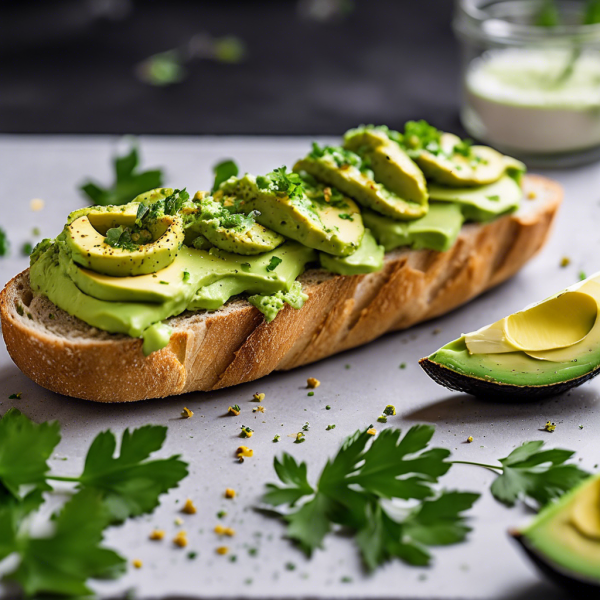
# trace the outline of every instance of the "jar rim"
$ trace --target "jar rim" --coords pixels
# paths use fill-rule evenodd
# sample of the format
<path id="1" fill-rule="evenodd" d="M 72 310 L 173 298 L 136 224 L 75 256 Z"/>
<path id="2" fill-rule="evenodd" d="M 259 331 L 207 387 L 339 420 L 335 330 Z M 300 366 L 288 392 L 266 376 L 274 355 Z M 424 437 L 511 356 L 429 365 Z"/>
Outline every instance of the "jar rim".
<path id="1" fill-rule="evenodd" d="M 544 43 L 549 41 L 558 42 L 564 41 L 570 43 L 576 41 L 580 43 L 591 42 L 600 42 L 600 23 L 590 24 L 562 24 L 552 27 L 545 27 L 528 23 L 515 22 L 508 19 L 509 15 L 501 16 L 493 14 L 490 8 L 501 4 L 507 7 L 511 6 L 524 8 L 540 6 L 542 2 L 533 0 L 456 0 L 455 18 L 453 25 L 456 32 L 463 35 L 485 39 L 499 43 L 522 42 Z M 575 2 L 571 0 L 559 0 L 559 4 L 564 8 L 571 9 L 578 7 L 581 12 L 581 2 Z"/>

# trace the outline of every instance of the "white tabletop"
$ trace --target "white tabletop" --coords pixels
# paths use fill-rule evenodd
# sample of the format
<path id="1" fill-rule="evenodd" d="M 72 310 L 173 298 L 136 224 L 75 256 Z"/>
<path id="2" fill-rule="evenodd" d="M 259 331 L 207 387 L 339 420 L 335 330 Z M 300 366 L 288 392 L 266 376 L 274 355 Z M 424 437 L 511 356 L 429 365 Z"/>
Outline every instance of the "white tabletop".
<path id="1" fill-rule="evenodd" d="M 165 496 L 154 514 L 109 529 L 106 542 L 129 560 L 142 559 L 143 565 L 116 581 L 92 584 L 102 596 L 115 596 L 134 587 L 139 598 L 160 598 L 169 596 L 275 598 L 447 598 L 520 600 L 565 598 L 564 594 L 542 580 L 507 535 L 507 528 L 523 523 L 530 513 L 523 507 L 508 509 L 491 498 L 488 488 L 495 475 L 482 469 L 456 465 L 442 481 L 445 487 L 483 492 L 470 514 L 473 531 L 463 544 L 432 550 L 435 558 L 432 568 L 413 568 L 394 560 L 370 576 L 365 574 L 351 539 L 329 534 L 324 548 L 308 560 L 284 536 L 284 525 L 254 511 L 265 483 L 275 481 L 272 458 L 284 450 L 307 462 L 313 482 L 328 456 L 334 454 L 345 435 L 374 422 L 387 403 L 395 404 L 399 412 L 387 424 L 405 429 L 418 422 L 436 425 L 435 444 L 449 447 L 457 459 L 493 462 L 524 441 L 534 439 L 576 450 L 582 466 L 591 469 L 600 457 L 598 403 L 600 378 L 560 397 L 532 404 L 491 404 L 437 386 L 420 368 L 416 361 L 462 333 L 493 321 L 576 281 L 581 270 L 589 274 L 600 268 L 600 167 L 591 166 L 549 174 L 565 186 L 566 198 L 549 245 L 511 281 L 449 315 L 319 363 L 227 390 L 124 405 L 102 405 L 66 398 L 40 388 L 20 373 L 0 346 L 0 414 L 13 405 L 35 420 L 59 419 L 64 434 L 51 467 L 61 474 L 77 474 L 92 437 L 108 427 L 117 432 L 149 423 L 165 424 L 170 428 L 163 456 L 179 453 L 190 463 L 190 474 L 180 487 Z M 31 229 L 39 226 L 44 237 L 59 234 L 68 212 L 85 205 L 76 188 L 87 175 L 107 183 L 112 177 L 109 161 L 118 141 L 114 137 L 0 136 L 0 226 L 8 231 L 12 247 L 11 257 L 0 260 L 0 284 L 6 282 L 29 263 L 19 252 L 23 242 L 33 241 Z M 299 138 L 213 138 L 145 137 L 140 139 L 144 167 L 164 166 L 167 184 L 192 190 L 210 187 L 212 164 L 223 158 L 236 158 L 242 170 L 263 173 L 305 154 L 310 140 Z M 182 515 L 190 543 L 186 550 L 178 549 L 171 543 L 182 504 L 188 496 L 199 506 L 198 515 Z M 241 422 L 256 429 L 250 444 L 255 456 L 238 465 L 233 458 Z M 226 542 L 237 563 L 215 553 L 215 548 L 225 543 L 212 532 L 218 522 L 235 528 L 238 534 Z M 253 392 L 265 392 L 265 414 L 251 412 Z M 291 436 L 308 420 L 311 426 L 306 443 L 295 445 Z M 313 397 L 306 396 L 306 377 L 317 377 L 322 383 Z M 163 542 L 149 542 L 148 535 L 155 526 L 168 531 Z M 239 403 L 243 410 L 241 418 L 222 418 L 229 405 Z M 31 212 L 30 199 L 43 198 L 46 207 L 40 212 Z M 233 501 L 222 499 L 225 487 L 233 487 L 239 495 Z M 555 433 L 539 431 L 548 419 L 558 424 Z M 184 405 L 195 412 L 193 419 L 178 418 Z M 563 255 L 572 259 L 568 268 L 558 266 Z M 9 393 L 23 392 L 22 400 L 8 400 Z M 227 509 L 228 516 L 220 522 L 215 513 Z M 275 433 L 282 435 L 280 444 L 271 443 Z M 187 558 L 188 550 L 199 553 L 194 560 Z M 328 423 L 336 423 L 335 430 L 325 431 Z M 468 436 L 474 436 L 474 444 L 463 443 Z"/>

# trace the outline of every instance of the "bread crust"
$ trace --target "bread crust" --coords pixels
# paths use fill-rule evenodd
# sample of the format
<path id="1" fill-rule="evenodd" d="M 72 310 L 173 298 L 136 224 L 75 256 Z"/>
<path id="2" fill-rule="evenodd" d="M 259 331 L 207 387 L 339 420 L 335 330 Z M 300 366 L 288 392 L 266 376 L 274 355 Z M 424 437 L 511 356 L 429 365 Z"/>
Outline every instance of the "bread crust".
<path id="1" fill-rule="evenodd" d="M 10 357 L 24 373 L 41 386 L 64 395 L 101 402 L 125 402 L 176 395 L 194 391 L 210 391 L 258 379 L 276 370 L 288 370 L 367 343 L 388 332 L 400 330 L 448 312 L 512 276 L 544 246 L 562 199 L 562 188 L 556 183 L 540 176 L 528 175 L 523 185 L 526 198 L 520 211 L 486 224 L 467 224 L 453 247 L 446 252 L 401 249 L 387 253 L 383 270 L 373 274 L 353 276 L 337 276 L 321 271 L 308 271 L 299 278 L 309 299 L 300 311 L 286 306 L 272 323 L 267 324 L 260 313 L 245 301 L 235 300 L 213 313 L 191 313 L 169 319 L 174 332 L 167 347 L 144 358 L 141 341 L 120 335 L 111 335 L 95 330 L 44 300 L 55 314 L 76 323 L 79 334 L 67 335 L 52 328 L 39 308 L 35 318 L 27 316 L 27 307 L 36 302 L 29 286 L 28 269 L 13 278 L 0 294 L 0 315 L 3 335 Z"/>

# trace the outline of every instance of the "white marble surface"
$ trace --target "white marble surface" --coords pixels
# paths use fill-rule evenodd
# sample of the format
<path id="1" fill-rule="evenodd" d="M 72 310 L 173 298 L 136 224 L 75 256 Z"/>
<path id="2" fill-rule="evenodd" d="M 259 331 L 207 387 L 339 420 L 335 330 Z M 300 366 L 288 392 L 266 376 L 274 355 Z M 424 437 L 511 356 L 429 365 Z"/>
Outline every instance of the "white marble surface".
<path id="1" fill-rule="evenodd" d="M 447 316 L 308 367 L 216 393 L 202 393 L 129 405 L 104 406 L 62 397 L 37 387 L 16 369 L 2 344 L 0 348 L 0 414 L 14 405 L 36 420 L 59 419 L 64 436 L 56 454 L 69 460 L 52 460 L 52 468 L 62 474 L 77 473 L 92 437 L 108 427 L 118 432 L 148 423 L 168 424 L 169 434 L 163 454 L 181 453 L 190 464 L 190 477 L 164 499 L 154 514 L 108 530 L 107 542 L 129 559 L 142 558 L 144 566 L 115 582 L 94 584 L 101 596 L 117 596 L 134 587 L 140 598 L 159 598 L 169 596 L 279 598 L 396 598 L 557 600 L 566 596 L 541 580 L 506 534 L 507 528 L 528 518 L 524 508 L 507 509 L 493 500 L 488 491 L 493 475 L 485 470 L 456 465 L 442 482 L 446 487 L 484 492 L 471 513 L 472 533 L 464 544 L 434 550 L 434 566 L 419 570 L 394 561 L 367 577 L 351 540 L 330 534 L 323 549 L 309 561 L 283 537 L 284 526 L 253 511 L 266 482 L 274 481 L 273 456 L 285 450 L 308 462 L 312 479 L 347 434 L 374 421 L 388 402 L 397 405 L 398 413 L 388 424 L 404 428 L 416 423 L 433 423 L 437 429 L 434 442 L 451 448 L 456 458 L 492 462 L 525 440 L 538 439 L 576 450 L 583 466 L 590 468 L 600 459 L 599 378 L 562 397 L 525 405 L 484 403 L 437 386 L 422 371 L 416 361 L 465 331 L 495 320 L 576 281 L 581 270 L 589 274 L 600 267 L 600 166 L 589 166 L 575 170 L 549 173 L 565 186 L 566 198 L 549 245 L 511 281 Z M 0 136 L 0 225 L 9 231 L 12 255 L 0 261 L 0 280 L 2 284 L 28 264 L 18 251 L 24 242 L 32 241 L 31 228 L 39 227 L 44 237 L 58 234 L 68 211 L 85 205 L 75 188 L 88 174 L 104 182 L 112 177 L 108 161 L 118 141 L 111 137 L 48 137 Z M 243 170 L 263 172 L 282 164 L 290 164 L 307 150 L 309 139 L 145 137 L 140 140 L 145 167 L 165 166 L 168 184 L 195 190 L 211 185 L 210 167 L 221 158 L 235 157 Z M 191 545 L 184 551 L 171 545 L 181 504 L 189 496 L 200 507 L 197 516 L 183 516 Z M 212 532 L 221 509 L 229 511 L 223 523 L 237 529 L 237 536 L 228 542 L 237 563 L 214 553 L 223 542 Z M 232 459 L 241 422 L 257 430 L 250 443 L 256 454 L 241 465 Z M 252 414 L 250 400 L 254 391 L 265 392 L 266 414 Z M 306 420 L 312 425 L 305 444 L 294 445 L 291 437 Z M 158 544 L 147 540 L 154 525 L 166 529 L 168 538 Z M 313 397 L 307 397 L 304 385 L 308 376 L 322 380 Z M 229 404 L 239 403 L 244 413 L 238 418 L 222 418 Z M 46 208 L 34 214 L 30 209 L 31 198 L 43 198 Z M 233 501 L 223 500 L 224 488 L 235 487 L 239 496 Z M 539 431 L 548 418 L 558 424 L 554 434 Z M 183 420 L 178 417 L 184 404 L 195 412 L 193 419 Z M 572 258 L 569 268 L 558 267 L 563 255 Z M 12 392 L 23 392 L 22 400 L 7 400 Z M 199 552 L 195 561 L 186 557 L 188 549 Z M 270 441 L 277 432 L 283 437 L 278 445 Z M 297 565 L 293 572 L 285 568 L 288 561 Z M 336 430 L 325 431 L 328 423 L 336 423 Z M 462 443 L 471 434 L 475 443 Z"/>

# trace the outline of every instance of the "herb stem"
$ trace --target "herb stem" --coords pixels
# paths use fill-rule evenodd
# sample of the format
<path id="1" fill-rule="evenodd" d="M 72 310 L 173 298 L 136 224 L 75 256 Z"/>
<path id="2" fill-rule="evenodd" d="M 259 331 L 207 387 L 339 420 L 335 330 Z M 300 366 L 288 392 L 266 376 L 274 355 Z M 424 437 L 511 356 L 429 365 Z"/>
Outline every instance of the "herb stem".
<path id="1" fill-rule="evenodd" d="M 80 478 L 76 477 L 58 476 L 48 475 L 45 479 L 57 481 L 72 482 L 80 482 Z"/>
<path id="2" fill-rule="evenodd" d="M 490 465 L 482 463 L 475 462 L 469 461 L 453 460 L 455 461 L 450 461 L 452 465 L 453 464 L 462 464 L 482 467 L 487 469 L 494 470 L 503 470 L 503 467 L 498 465 Z"/>

